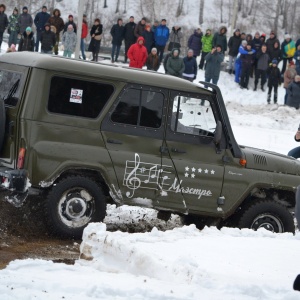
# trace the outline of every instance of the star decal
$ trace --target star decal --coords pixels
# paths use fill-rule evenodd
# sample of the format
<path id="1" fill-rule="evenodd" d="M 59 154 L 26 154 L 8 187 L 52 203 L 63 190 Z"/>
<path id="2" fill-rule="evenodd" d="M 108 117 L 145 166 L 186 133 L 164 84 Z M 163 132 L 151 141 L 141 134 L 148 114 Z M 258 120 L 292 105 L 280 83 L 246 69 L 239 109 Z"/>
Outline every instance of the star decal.
<path id="1" fill-rule="evenodd" d="M 185 167 L 185 171 L 189 171 L 189 167 L 187 167 L 189 166 Z"/>
<path id="2" fill-rule="evenodd" d="M 193 172 L 191 175 L 192 178 L 195 178 L 195 174 Z"/>
<path id="3" fill-rule="evenodd" d="M 198 170 L 198 173 L 202 173 L 202 169 L 200 167 Z"/>
<path id="4" fill-rule="evenodd" d="M 215 171 L 213 170 L 211 170 L 211 174 L 215 174 Z"/>
<path id="5" fill-rule="evenodd" d="M 185 177 L 189 177 L 189 174 L 187 173 L 185 173 Z"/>
<path id="6" fill-rule="evenodd" d="M 204 171 L 206 175 L 209 171 L 207 169 L 204 170 Z"/>
<path id="7" fill-rule="evenodd" d="M 192 171 L 193 172 L 197 171 L 196 170 L 193 166 Z"/>

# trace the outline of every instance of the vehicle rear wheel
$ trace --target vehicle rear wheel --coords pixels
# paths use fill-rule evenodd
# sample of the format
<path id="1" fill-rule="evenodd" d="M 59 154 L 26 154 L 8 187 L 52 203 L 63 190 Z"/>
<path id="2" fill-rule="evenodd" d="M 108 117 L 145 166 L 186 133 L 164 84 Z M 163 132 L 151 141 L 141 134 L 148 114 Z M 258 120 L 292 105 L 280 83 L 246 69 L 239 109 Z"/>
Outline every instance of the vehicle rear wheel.
<path id="1" fill-rule="evenodd" d="M 63 179 L 53 186 L 46 199 L 45 208 L 48 226 L 53 234 L 69 238 L 82 238 L 83 229 L 91 222 L 102 222 L 106 213 L 106 205 L 105 196 L 100 186 L 95 182 L 92 179 L 80 176 L 71 176 Z"/>
<path id="2" fill-rule="evenodd" d="M 295 226 L 293 218 L 291 214 L 286 207 L 274 201 L 270 200 L 258 200 L 252 204 L 245 209 L 240 218 L 238 224 L 238 228 L 249 228 L 254 230 L 258 230 L 260 228 L 264 228 L 271 231 L 276 233 L 291 232 L 295 233 Z"/>
<path id="3" fill-rule="evenodd" d="M 6 115 L 5 110 L 5 104 L 3 100 L 0 100 L 0 152 L 1 152 L 4 140 L 5 132 Z"/>

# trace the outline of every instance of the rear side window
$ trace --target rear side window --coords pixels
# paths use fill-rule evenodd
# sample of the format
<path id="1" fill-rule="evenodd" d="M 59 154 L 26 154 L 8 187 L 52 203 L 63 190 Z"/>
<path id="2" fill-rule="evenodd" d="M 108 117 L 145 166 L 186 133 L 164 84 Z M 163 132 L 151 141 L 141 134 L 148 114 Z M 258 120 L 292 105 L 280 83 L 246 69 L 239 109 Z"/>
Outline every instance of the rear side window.
<path id="1" fill-rule="evenodd" d="M 9 106 L 16 106 L 19 100 L 21 93 L 21 84 L 22 74 L 20 73 L 10 71 L 2 70 L 0 72 L 0 96 L 2 100 L 4 100 L 5 104 Z"/>
<path id="2" fill-rule="evenodd" d="M 114 89 L 112 85 L 103 83 L 60 77 L 56 76 L 51 79 L 51 83 L 48 104 L 48 110 L 54 113 L 91 118 L 96 118 L 99 114 L 113 93 Z"/>
<path id="3" fill-rule="evenodd" d="M 164 96 L 162 93 L 150 90 L 143 90 L 131 88 L 124 92 L 115 110 L 112 114 L 111 119 L 113 122 L 144 127 L 155 128 L 160 128 L 162 121 L 163 106 Z"/>

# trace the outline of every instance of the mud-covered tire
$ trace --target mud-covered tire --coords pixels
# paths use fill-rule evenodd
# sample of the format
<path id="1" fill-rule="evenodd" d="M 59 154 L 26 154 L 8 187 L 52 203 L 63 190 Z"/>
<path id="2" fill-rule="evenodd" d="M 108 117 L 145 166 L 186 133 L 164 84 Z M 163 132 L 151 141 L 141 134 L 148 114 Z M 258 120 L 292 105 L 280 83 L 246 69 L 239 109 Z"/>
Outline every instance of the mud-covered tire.
<path id="1" fill-rule="evenodd" d="M 249 228 L 255 230 L 260 228 L 264 228 L 273 232 L 279 233 L 286 232 L 295 232 L 295 226 L 294 222 L 293 217 L 286 207 L 274 201 L 270 200 L 258 200 L 246 208 L 245 208 L 240 217 L 238 224 L 238 228 Z"/>
<path id="2" fill-rule="evenodd" d="M 94 181 L 92 179 L 80 176 L 71 176 L 63 179 L 53 186 L 48 195 L 45 202 L 45 206 L 46 220 L 49 228 L 52 234 L 63 237 L 81 239 L 84 228 L 91 222 L 102 222 L 106 214 L 106 205 L 105 196 L 100 186 Z"/>
<path id="3" fill-rule="evenodd" d="M 6 116 L 5 109 L 5 104 L 3 100 L 0 100 L 0 153 L 1 153 L 3 145 L 5 133 Z"/>

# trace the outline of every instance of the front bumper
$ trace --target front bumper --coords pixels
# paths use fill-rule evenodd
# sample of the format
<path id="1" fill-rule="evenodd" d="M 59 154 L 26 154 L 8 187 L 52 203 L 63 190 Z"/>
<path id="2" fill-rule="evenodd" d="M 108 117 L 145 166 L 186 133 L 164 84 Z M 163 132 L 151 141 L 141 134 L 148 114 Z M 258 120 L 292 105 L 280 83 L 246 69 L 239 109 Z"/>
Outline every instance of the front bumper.
<path id="1" fill-rule="evenodd" d="M 4 167 L 0 167 L 0 187 L 4 189 L 9 190 L 16 193 L 23 193 L 27 191 L 28 189 L 28 171 L 23 169 L 12 169 Z"/>

